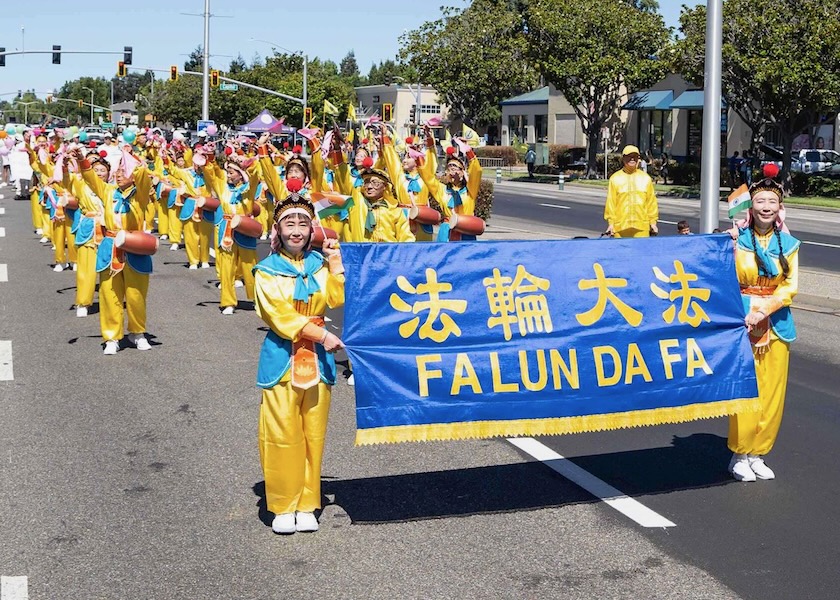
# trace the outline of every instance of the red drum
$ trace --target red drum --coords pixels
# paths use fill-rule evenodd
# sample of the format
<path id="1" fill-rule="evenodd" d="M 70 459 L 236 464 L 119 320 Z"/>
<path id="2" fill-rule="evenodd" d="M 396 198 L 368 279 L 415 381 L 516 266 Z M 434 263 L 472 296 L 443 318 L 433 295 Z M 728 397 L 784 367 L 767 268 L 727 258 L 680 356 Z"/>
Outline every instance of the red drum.
<path id="1" fill-rule="evenodd" d="M 231 227 L 233 229 L 241 234 L 251 237 L 258 238 L 263 234 L 263 225 L 251 217 L 246 215 L 234 215 L 231 220 Z"/>
<path id="2" fill-rule="evenodd" d="M 321 248 L 325 239 L 333 239 L 337 240 L 338 236 L 337 232 L 330 228 L 326 228 L 319 225 L 314 225 L 311 241 L 311 245 L 316 248 Z"/>
<path id="3" fill-rule="evenodd" d="M 79 208 L 78 199 L 72 196 L 63 195 L 59 200 L 59 205 L 67 209 L 74 210 Z"/>
<path id="4" fill-rule="evenodd" d="M 415 205 L 410 207 L 409 212 L 409 219 L 421 224 L 428 225 L 436 225 L 440 223 L 442 219 L 442 215 L 432 207 L 423 205 Z"/>
<path id="5" fill-rule="evenodd" d="M 116 233 L 114 244 L 117 248 L 134 254 L 143 255 L 153 255 L 157 252 L 159 244 L 159 239 L 151 234 L 139 231 L 129 231 L 121 230 Z"/>
<path id="6" fill-rule="evenodd" d="M 449 219 L 451 229 L 462 234 L 478 236 L 483 234 L 485 230 L 485 221 L 478 217 L 467 215 L 458 215 L 457 213 L 453 213 Z"/>
<path id="7" fill-rule="evenodd" d="M 260 205 L 256 200 L 253 204 L 252 213 L 251 211 L 251 216 L 255 218 L 259 216 L 260 215 L 262 210 Z"/>
<path id="8" fill-rule="evenodd" d="M 218 198 L 211 196 L 203 196 L 196 199 L 196 207 L 207 211 L 215 211 L 220 205 L 220 201 Z"/>
<path id="9" fill-rule="evenodd" d="M 192 159 L 193 165 L 201 167 L 205 166 L 207 161 L 206 157 L 202 154 L 197 152 L 193 155 Z"/>
<path id="10" fill-rule="evenodd" d="M 332 192 L 311 192 L 310 196 L 313 203 L 323 200 L 327 200 L 331 204 L 338 207 L 343 208 L 351 197 Z"/>

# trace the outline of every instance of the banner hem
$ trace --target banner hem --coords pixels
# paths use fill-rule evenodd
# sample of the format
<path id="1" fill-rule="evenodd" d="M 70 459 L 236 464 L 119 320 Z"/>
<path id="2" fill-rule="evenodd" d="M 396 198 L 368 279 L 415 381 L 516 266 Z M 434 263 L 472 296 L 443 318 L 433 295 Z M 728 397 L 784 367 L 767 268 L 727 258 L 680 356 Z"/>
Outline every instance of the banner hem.
<path id="1" fill-rule="evenodd" d="M 403 442 L 464 440 L 506 437 L 554 435 L 612 430 L 625 428 L 677 423 L 720 417 L 746 412 L 755 412 L 761 409 L 758 398 L 744 398 L 674 407 L 666 407 L 617 413 L 598 414 L 570 417 L 538 419 L 504 420 L 389 426 L 357 430 L 355 442 L 356 446 Z"/>

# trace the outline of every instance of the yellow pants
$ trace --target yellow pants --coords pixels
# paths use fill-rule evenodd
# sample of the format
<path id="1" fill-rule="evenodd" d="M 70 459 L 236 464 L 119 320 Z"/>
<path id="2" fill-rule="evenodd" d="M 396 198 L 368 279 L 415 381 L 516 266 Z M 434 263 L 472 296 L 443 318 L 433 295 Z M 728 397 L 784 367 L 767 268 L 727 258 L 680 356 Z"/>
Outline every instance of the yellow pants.
<path id="1" fill-rule="evenodd" d="M 267 201 L 263 202 L 260 202 L 261 213 L 254 219 L 263 226 L 263 232 L 267 234 L 269 231 L 272 222 L 273 207 L 273 203 Z"/>
<path id="2" fill-rule="evenodd" d="M 235 279 L 240 273 L 243 278 L 247 297 L 250 301 L 254 299 L 254 277 L 252 271 L 257 261 L 256 250 L 243 249 L 235 243 L 231 251 L 220 250 L 216 256 L 216 266 L 220 273 L 221 293 L 220 306 L 223 308 L 231 306 L 235 307 L 238 303 L 235 291 Z"/>
<path id="3" fill-rule="evenodd" d="M 88 307 L 92 305 L 94 297 L 96 282 L 96 269 L 97 249 L 93 241 L 77 248 L 76 296 L 75 303 L 77 307 L 82 306 Z"/>
<path id="4" fill-rule="evenodd" d="M 650 235 L 649 230 L 641 230 L 630 228 L 619 231 L 614 231 L 614 237 L 619 238 L 634 238 L 649 237 Z"/>
<path id="5" fill-rule="evenodd" d="M 54 255 L 56 264 L 75 263 L 77 259 L 75 241 L 75 236 L 70 230 L 72 223 L 69 217 L 59 221 L 53 221 L 53 235 L 52 240 L 55 246 L 55 250 Z"/>
<path id="6" fill-rule="evenodd" d="M 33 227 L 36 230 L 41 229 L 43 232 L 43 218 L 42 214 L 43 210 L 40 204 L 37 190 L 33 189 L 30 194 L 30 200 L 31 216 Z"/>
<path id="7" fill-rule="evenodd" d="M 293 387 L 289 381 L 282 381 L 272 388 L 263 390 L 259 422 L 259 442 L 261 463 L 264 475 L 268 510 L 276 514 L 288 513 L 294 511 L 311 512 L 321 507 L 320 477 L 323 452 L 331 395 L 331 387 L 323 383 L 304 391 Z"/>
<path id="8" fill-rule="evenodd" d="M 183 223 L 179 217 L 179 207 L 175 207 L 169 209 L 168 228 L 167 234 L 170 238 L 169 242 L 179 244 L 181 241 L 183 230 Z"/>
<path id="9" fill-rule="evenodd" d="M 166 235 L 169 236 L 169 223 L 170 211 L 165 198 L 158 202 L 157 214 L 158 220 L 157 228 L 160 236 Z"/>
<path id="10" fill-rule="evenodd" d="M 41 213 L 42 221 L 42 225 L 43 235 L 47 237 L 51 242 L 53 239 L 53 222 L 50 217 L 49 209 L 41 207 L 42 215 Z"/>
<path id="11" fill-rule="evenodd" d="M 772 339 L 767 352 L 754 355 L 758 385 L 759 399 L 762 407 L 761 411 L 730 416 L 728 446 L 733 453 L 743 454 L 764 455 L 770 452 L 776 440 L 782 419 L 788 374 L 789 354 L 789 344 L 779 339 Z"/>
<path id="12" fill-rule="evenodd" d="M 200 262 L 209 263 L 210 255 L 210 240 L 213 230 L 213 224 L 203 220 L 199 224 L 191 219 L 183 222 L 184 242 L 189 264 L 192 265 Z"/>
<path id="13" fill-rule="evenodd" d="M 145 231 L 150 232 L 155 228 L 154 221 L 157 203 L 150 198 L 150 201 L 148 202 L 144 217 L 145 223 Z"/>
<path id="14" fill-rule="evenodd" d="M 100 277 L 99 301 L 100 307 L 100 324 L 102 336 L 105 341 L 117 341 L 123 337 L 124 327 L 124 316 L 123 303 L 124 301 L 128 315 L 128 327 L 129 333 L 144 333 L 146 329 L 146 300 L 150 276 L 138 273 L 126 264 L 122 271 L 116 275 L 112 275 L 109 268 L 101 272 Z"/>

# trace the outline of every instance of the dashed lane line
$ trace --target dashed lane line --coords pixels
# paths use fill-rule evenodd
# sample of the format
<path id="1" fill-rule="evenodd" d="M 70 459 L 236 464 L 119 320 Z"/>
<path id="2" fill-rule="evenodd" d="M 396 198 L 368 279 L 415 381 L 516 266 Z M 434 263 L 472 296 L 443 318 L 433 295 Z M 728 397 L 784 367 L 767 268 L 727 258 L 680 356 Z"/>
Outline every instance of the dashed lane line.
<path id="1" fill-rule="evenodd" d="M 8 280 L 8 272 L 7 265 L 5 264 L 0 264 L 0 282 L 7 282 Z"/>
<path id="2" fill-rule="evenodd" d="M 675 527 L 676 524 L 662 516 L 593 475 L 535 439 L 531 438 L 508 438 L 508 442 L 547 466 L 559 474 L 568 479 L 638 524 L 646 528 L 658 528 Z"/>
<path id="3" fill-rule="evenodd" d="M 0 381 L 10 381 L 14 379 L 13 372 L 12 341 L 8 341 L 0 340 Z"/>
<path id="4" fill-rule="evenodd" d="M 540 203 L 539 206 L 552 208 L 565 209 L 570 209 L 570 207 L 568 206 L 554 204 L 544 203 Z"/>
<path id="5" fill-rule="evenodd" d="M 28 578 L 25 576 L 0 576 L 0 600 L 28 600 Z"/>

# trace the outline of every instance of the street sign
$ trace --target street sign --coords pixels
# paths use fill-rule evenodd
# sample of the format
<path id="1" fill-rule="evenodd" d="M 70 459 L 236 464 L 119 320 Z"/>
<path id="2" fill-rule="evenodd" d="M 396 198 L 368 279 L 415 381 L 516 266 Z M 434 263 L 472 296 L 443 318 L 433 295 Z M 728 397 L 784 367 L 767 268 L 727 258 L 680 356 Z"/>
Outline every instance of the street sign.
<path id="1" fill-rule="evenodd" d="M 104 111 L 104 109 L 102 108 L 95 107 L 94 110 L 95 113 L 100 113 Z"/>
<path id="2" fill-rule="evenodd" d="M 199 120 L 197 123 L 196 131 L 199 132 L 205 130 L 210 125 L 215 125 L 215 122 L 212 120 Z"/>
<path id="3" fill-rule="evenodd" d="M 234 84 L 223 82 L 219 85 L 219 89 L 222 91 L 238 91 L 238 84 Z"/>
<path id="4" fill-rule="evenodd" d="M 102 121 L 101 126 L 103 129 L 113 129 L 114 127 L 114 123 L 112 122 L 103 122 Z"/>

